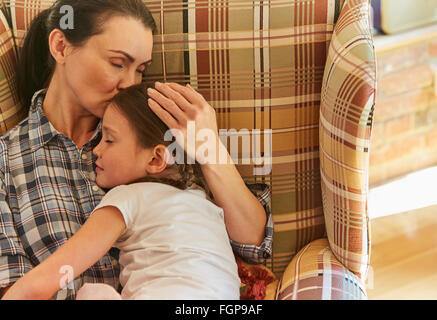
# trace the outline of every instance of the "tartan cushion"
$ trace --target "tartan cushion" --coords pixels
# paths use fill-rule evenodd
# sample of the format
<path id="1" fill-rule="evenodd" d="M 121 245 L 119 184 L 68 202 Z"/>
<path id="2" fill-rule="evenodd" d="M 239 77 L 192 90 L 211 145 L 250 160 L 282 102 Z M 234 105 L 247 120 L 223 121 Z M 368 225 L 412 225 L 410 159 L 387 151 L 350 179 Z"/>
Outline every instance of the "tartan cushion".
<path id="1" fill-rule="evenodd" d="M 369 153 L 370 136 L 375 95 L 376 79 L 375 57 L 369 15 L 370 5 L 368 0 L 347 0 L 335 27 L 328 55 L 322 89 L 320 117 L 320 145 L 321 181 L 326 228 L 330 246 L 337 259 L 350 270 L 364 278 L 370 261 L 370 241 L 369 218 L 367 212 Z"/>
<path id="2" fill-rule="evenodd" d="M 272 190 L 272 209 L 275 225 L 273 255 L 267 264 L 279 277 L 294 255 L 312 240 L 320 238 L 326 234 L 322 200 L 319 146 L 319 117 L 325 66 L 334 26 L 346 0 L 322 0 L 304 1 L 296 0 L 272 2 L 200 0 L 178 1 L 145 1 L 157 21 L 158 31 L 154 38 L 153 64 L 148 71 L 146 80 L 152 82 L 157 80 L 189 83 L 200 91 L 216 110 L 219 128 L 226 129 L 232 128 L 253 139 L 255 134 L 252 129 L 261 129 L 260 147 L 256 151 L 264 151 L 268 156 L 268 139 L 265 144 L 263 130 L 272 130 L 272 170 L 263 175 L 254 175 L 255 162 L 249 152 L 240 147 L 238 151 L 239 163 L 237 167 L 247 183 L 262 182 L 269 184 Z M 30 21 L 41 9 L 51 5 L 54 0 L 14 0 L 11 5 L 11 16 L 18 49 L 21 45 Z M 251 164 L 241 165 L 243 156 Z M 339 29 L 349 24 L 343 22 Z M 362 232 L 368 231 L 363 227 Z"/>
<path id="3" fill-rule="evenodd" d="M 277 293 L 277 300 L 363 300 L 367 299 L 366 292 L 364 285 L 360 278 L 346 268 L 336 259 L 331 250 L 327 239 L 323 238 L 312 242 L 302 249 L 293 259 L 285 271 L 278 286 Z"/>

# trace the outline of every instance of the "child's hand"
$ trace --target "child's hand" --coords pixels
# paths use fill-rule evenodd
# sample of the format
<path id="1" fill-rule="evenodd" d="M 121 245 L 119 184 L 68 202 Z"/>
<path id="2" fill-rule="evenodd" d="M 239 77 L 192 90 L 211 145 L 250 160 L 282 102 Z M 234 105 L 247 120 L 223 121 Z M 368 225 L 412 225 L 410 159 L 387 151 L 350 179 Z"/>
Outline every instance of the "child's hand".
<path id="1" fill-rule="evenodd" d="M 208 103 L 200 93 L 196 92 L 190 85 L 184 86 L 174 83 L 155 83 L 156 90 L 149 89 L 148 93 L 150 97 L 149 106 L 155 113 L 171 130 L 180 146 L 184 148 L 188 156 L 202 164 L 209 163 L 217 163 L 218 159 L 218 150 L 223 148 L 218 137 L 216 114 L 215 110 Z M 178 136 L 173 129 L 177 129 L 181 134 Z M 208 150 L 208 156 L 205 155 L 205 149 Z M 202 145 L 202 150 L 198 150 L 200 145 Z M 199 139 L 196 141 L 199 134 Z"/>

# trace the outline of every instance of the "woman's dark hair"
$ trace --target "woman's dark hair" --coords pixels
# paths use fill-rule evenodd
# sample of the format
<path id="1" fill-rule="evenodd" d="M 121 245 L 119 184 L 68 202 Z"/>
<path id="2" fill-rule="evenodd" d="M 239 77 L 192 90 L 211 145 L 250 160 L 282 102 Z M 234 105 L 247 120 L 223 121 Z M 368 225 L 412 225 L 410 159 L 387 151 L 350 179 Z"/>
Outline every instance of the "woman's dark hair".
<path id="1" fill-rule="evenodd" d="M 139 143 L 145 148 L 152 148 L 160 144 L 168 146 L 175 141 L 165 141 L 165 135 L 169 129 L 167 125 L 152 111 L 148 105 L 148 101 L 149 97 L 147 93 L 147 84 L 137 84 L 120 91 L 111 101 L 114 106 L 121 111 L 128 121 L 136 134 Z M 214 199 L 208 187 L 200 167 L 199 163 L 189 164 L 186 152 L 184 152 L 184 164 L 177 161 L 173 164 L 177 170 L 178 175 L 174 178 L 160 178 L 146 177 L 134 182 L 156 182 L 165 183 L 176 187 L 180 189 L 186 189 L 192 187 L 198 187 L 202 188 L 210 199 Z"/>
<path id="2" fill-rule="evenodd" d="M 103 25 L 110 18 L 114 16 L 122 16 L 134 18 L 141 22 L 154 33 L 156 29 L 156 25 L 151 13 L 145 5 L 142 0 L 58 0 L 48 9 L 41 12 L 32 22 L 23 44 L 16 70 L 17 78 L 17 89 L 19 100 L 25 108 L 29 107 L 33 96 L 35 92 L 48 86 L 55 68 L 55 61 L 51 55 L 49 48 L 48 38 L 51 32 L 55 29 L 60 29 L 64 34 L 66 38 L 73 46 L 78 47 L 83 46 L 91 36 L 101 34 L 104 30 Z M 73 9 L 74 19 L 74 28 L 70 29 L 65 28 L 61 28 L 61 20 L 66 14 L 60 9 L 66 5 Z"/>

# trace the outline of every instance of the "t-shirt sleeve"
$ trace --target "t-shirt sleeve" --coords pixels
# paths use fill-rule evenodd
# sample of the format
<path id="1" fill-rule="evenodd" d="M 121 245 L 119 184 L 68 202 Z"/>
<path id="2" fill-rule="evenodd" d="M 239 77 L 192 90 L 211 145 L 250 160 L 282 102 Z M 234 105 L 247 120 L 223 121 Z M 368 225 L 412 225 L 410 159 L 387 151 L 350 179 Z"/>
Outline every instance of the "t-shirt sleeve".
<path id="1" fill-rule="evenodd" d="M 139 206 L 138 192 L 136 192 L 132 186 L 128 185 L 122 185 L 114 188 L 109 191 L 103 198 L 97 207 L 92 211 L 94 212 L 100 208 L 108 206 L 112 206 L 118 208 L 122 215 L 126 225 L 126 230 L 131 229 L 136 217 Z"/>

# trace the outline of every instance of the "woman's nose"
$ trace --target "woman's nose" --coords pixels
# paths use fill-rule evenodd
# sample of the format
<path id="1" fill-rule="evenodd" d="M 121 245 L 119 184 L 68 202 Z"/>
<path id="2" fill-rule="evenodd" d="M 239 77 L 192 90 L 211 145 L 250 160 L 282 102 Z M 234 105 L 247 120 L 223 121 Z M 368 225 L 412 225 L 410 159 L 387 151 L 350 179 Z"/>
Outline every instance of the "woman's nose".
<path id="1" fill-rule="evenodd" d="M 134 72 L 130 71 L 125 73 L 119 83 L 118 89 L 120 90 L 125 89 L 129 87 L 138 83 L 137 80 L 137 76 L 138 74 L 135 70 Z M 141 83 L 141 78 L 140 81 Z"/>

